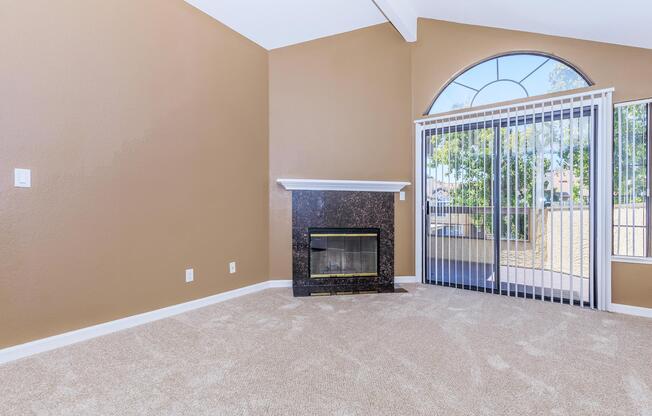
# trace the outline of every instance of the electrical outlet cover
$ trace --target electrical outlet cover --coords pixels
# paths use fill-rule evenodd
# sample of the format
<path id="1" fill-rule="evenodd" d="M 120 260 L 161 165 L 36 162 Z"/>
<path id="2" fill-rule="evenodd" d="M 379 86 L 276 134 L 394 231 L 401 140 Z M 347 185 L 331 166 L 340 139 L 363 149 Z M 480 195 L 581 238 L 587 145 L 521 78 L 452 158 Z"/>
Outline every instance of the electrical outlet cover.
<path id="1" fill-rule="evenodd" d="M 29 169 L 16 168 L 14 171 L 14 186 L 21 188 L 31 188 L 31 170 Z"/>

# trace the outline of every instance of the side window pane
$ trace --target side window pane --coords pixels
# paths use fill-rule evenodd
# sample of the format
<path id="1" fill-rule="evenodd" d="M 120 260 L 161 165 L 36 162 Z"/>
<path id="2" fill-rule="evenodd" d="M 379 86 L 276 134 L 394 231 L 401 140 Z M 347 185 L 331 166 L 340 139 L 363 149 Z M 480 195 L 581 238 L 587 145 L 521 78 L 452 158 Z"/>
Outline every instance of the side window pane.
<path id="1" fill-rule="evenodd" d="M 648 193 L 648 142 L 649 114 L 648 105 L 644 104 L 617 107 L 614 116 L 614 169 L 613 186 L 614 190 L 613 201 L 613 249 L 614 255 L 644 257 L 649 255 Z"/>

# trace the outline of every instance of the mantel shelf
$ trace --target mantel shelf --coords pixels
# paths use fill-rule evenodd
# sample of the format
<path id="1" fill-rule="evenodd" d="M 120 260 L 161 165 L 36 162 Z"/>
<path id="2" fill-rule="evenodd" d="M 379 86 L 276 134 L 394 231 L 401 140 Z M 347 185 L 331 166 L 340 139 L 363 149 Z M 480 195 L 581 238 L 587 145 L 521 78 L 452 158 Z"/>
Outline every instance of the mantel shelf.
<path id="1" fill-rule="evenodd" d="M 412 184 L 410 182 L 388 181 L 370 181 L 348 180 L 302 179 L 277 179 L 277 183 L 281 184 L 285 189 L 290 191 L 299 190 L 334 191 L 349 191 L 372 192 L 390 192 L 392 193 L 399 192 L 405 187 Z"/>

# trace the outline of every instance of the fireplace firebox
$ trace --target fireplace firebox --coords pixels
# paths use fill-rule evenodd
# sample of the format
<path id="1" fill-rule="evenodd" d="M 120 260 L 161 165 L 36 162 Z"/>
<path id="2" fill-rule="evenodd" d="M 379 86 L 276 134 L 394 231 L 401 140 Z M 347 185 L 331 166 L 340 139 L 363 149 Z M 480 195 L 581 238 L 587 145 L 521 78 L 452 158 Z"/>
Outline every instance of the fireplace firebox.
<path id="1" fill-rule="evenodd" d="M 327 228 L 309 228 L 310 244 L 310 278 L 343 277 L 378 277 L 378 261 L 379 229 Z"/>

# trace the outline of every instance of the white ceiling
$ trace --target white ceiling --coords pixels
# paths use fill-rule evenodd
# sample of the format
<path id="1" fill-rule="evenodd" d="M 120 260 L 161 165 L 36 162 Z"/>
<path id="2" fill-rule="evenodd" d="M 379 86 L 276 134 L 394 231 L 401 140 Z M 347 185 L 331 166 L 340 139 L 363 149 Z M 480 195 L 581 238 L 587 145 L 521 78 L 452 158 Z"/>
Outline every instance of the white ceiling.
<path id="1" fill-rule="evenodd" d="M 633 46 L 652 48 L 652 0 L 459 0 L 455 1 L 425 0 L 410 0 L 420 16 L 428 18 L 547 34 Z"/>
<path id="2" fill-rule="evenodd" d="M 273 49 L 349 31 L 386 22 L 386 19 L 371 0 L 185 0 L 190 4 L 198 8 L 266 49 Z"/>
<path id="3" fill-rule="evenodd" d="M 485 26 L 511 29 L 648 48 L 652 48 L 652 0 L 418 0 L 385 0 L 376 2 L 380 6 L 389 4 L 385 11 L 405 36 L 405 23 L 410 21 L 413 14 L 423 17 Z M 185 0 L 268 50 L 382 23 L 388 21 L 372 0 Z"/>

